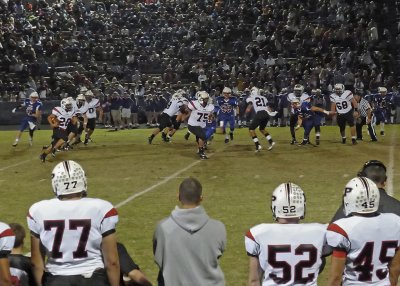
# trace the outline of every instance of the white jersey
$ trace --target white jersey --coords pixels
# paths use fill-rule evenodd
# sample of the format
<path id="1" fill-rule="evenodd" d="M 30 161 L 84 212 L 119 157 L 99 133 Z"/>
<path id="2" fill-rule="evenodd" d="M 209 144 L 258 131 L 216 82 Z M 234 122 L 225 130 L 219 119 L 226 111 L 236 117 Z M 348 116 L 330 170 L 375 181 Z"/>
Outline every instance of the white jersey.
<path id="1" fill-rule="evenodd" d="M 264 271 L 262 286 L 291 285 L 317 285 L 317 279 L 320 267 L 322 263 L 321 256 L 329 254 L 326 244 L 326 229 L 327 225 L 315 223 L 295 224 L 276 224 L 260 224 L 252 228 L 246 233 L 245 240 L 245 245 L 248 255 L 258 257 L 261 269 Z"/>
<path id="2" fill-rule="evenodd" d="M 10 227 L 6 224 L 2 222 L 0 222 L 0 258 L 3 258 L 8 256 L 14 246 L 15 237 L 13 232 Z"/>
<path id="3" fill-rule="evenodd" d="M 347 90 L 345 90 L 341 95 L 335 94 L 337 93 L 333 93 L 330 95 L 330 99 L 333 104 L 334 102 L 336 106 L 336 110 L 338 114 L 345 114 L 352 110 L 352 103 L 353 95 L 351 91 Z"/>
<path id="4" fill-rule="evenodd" d="M 86 101 L 85 104 L 79 109 L 83 112 L 81 113 L 84 114 L 86 113 L 86 117 L 89 119 L 95 118 L 97 117 L 96 110 L 100 105 L 100 103 L 99 99 L 95 98 L 91 98 L 93 99 L 89 102 Z"/>
<path id="5" fill-rule="evenodd" d="M 334 248 L 334 256 L 346 258 L 346 265 L 343 276 L 343 286 L 358 285 L 370 285 L 379 286 L 390 285 L 388 270 L 388 264 L 394 255 L 396 250 L 400 245 L 400 217 L 391 213 L 384 213 L 373 217 L 351 216 L 346 218 L 340 219 L 329 225 L 327 236 L 327 241 L 330 246 Z"/>
<path id="6" fill-rule="evenodd" d="M 28 226 L 32 234 L 39 238 L 45 249 L 48 259 L 45 266 L 47 271 L 54 275 L 74 275 L 91 273 L 97 268 L 104 268 L 101 250 L 102 238 L 108 234 L 114 232 L 118 219 L 118 215 L 116 209 L 108 202 L 100 199 L 88 198 L 83 198 L 76 200 L 66 200 L 53 199 L 40 201 L 30 207 L 27 219 Z"/>
<path id="7" fill-rule="evenodd" d="M 267 97 L 266 99 L 265 97 L 258 95 L 255 95 L 247 97 L 246 102 L 252 104 L 254 109 L 256 113 L 260 111 L 267 111 L 268 103 Z"/>
<path id="8" fill-rule="evenodd" d="M 189 101 L 188 107 L 191 111 L 191 113 L 188 120 L 188 125 L 193 126 L 199 126 L 203 128 L 205 128 L 208 120 L 209 115 L 213 112 L 215 108 L 213 104 L 207 104 L 204 108 L 198 100 L 194 100 L 196 101 Z"/>
<path id="9" fill-rule="evenodd" d="M 59 128 L 66 130 L 70 121 L 71 121 L 71 118 L 75 116 L 75 111 L 73 107 L 71 111 L 67 111 L 61 107 L 54 107 L 52 111 L 52 114 L 56 116 L 59 122 Z"/>
<path id="10" fill-rule="evenodd" d="M 163 113 L 165 113 L 169 115 L 171 117 L 175 115 L 180 109 L 184 104 L 182 100 L 183 99 L 177 98 L 172 98 L 169 102 L 166 108 L 164 109 Z"/>
<path id="11" fill-rule="evenodd" d="M 82 116 L 86 113 L 87 109 L 85 108 L 85 104 L 83 104 L 79 107 L 78 108 L 77 101 L 75 100 L 73 100 L 73 109 L 76 115 L 78 116 Z"/>

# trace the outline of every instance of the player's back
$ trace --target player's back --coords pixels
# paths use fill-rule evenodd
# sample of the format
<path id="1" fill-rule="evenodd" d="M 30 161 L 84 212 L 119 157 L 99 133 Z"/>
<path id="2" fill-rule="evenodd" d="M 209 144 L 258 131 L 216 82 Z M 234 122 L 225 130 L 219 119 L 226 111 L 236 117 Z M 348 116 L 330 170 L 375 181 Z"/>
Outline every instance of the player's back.
<path id="1" fill-rule="evenodd" d="M 264 97 L 260 95 L 252 95 L 254 96 L 249 96 L 246 100 L 247 103 L 250 103 L 250 101 L 253 105 L 254 110 L 256 113 L 260 111 L 265 111 L 267 110 L 268 102 L 267 98 Z"/>
<path id="2" fill-rule="evenodd" d="M 306 224 L 277 224 L 260 224 L 250 229 L 247 233 L 245 238 L 246 250 L 250 256 L 258 256 L 260 265 L 264 272 L 263 286 L 282 285 L 317 285 L 317 279 L 322 261 L 321 257 L 325 251 L 326 225 L 314 223 Z"/>
<path id="3" fill-rule="evenodd" d="M 328 228 L 327 238 L 329 245 L 337 249 L 341 249 L 347 253 L 346 266 L 343 279 L 343 285 L 369 285 L 382 286 L 390 284 L 388 276 L 388 264 L 394 255 L 396 249 L 400 246 L 399 242 L 400 238 L 400 217 L 394 214 L 389 213 L 381 214 L 377 214 L 369 217 L 361 216 L 352 216 L 338 220 L 331 224 Z"/>
<path id="4" fill-rule="evenodd" d="M 113 206 L 108 202 L 100 199 L 87 198 L 83 198 L 75 200 L 60 200 L 56 198 L 42 201 L 35 204 L 30 208 L 28 216 L 28 225 L 32 233 L 40 238 L 41 242 L 45 248 L 48 259 L 46 266 L 47 271 L 55 275 L 73 275 L 92 272 L 97 268 L 104 268 L 101 252 L 101 244 L 103 236 L 110 232 L 114 232 L 118 217 L 117 212 Z"/>

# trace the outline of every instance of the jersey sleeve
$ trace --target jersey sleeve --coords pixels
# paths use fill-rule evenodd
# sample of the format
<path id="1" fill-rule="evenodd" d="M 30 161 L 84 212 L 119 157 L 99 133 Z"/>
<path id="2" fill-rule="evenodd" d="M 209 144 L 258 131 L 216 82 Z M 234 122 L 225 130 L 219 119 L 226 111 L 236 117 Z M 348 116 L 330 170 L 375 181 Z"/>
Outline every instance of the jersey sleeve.
<path id="1" fill-rule="evenodd" d="M 336 103 L 336 100 L 333 94 L 330 95 L 330 100 L 332 103 Z"/>
<path id="2" fill-rule="evenodd" d="M 108 209 L 108 210 L 105 214 L 101 222 L 100 229 L 102 236 L 104 237 L 111 233 L 115 232 L 116 226 L 118 222 L 119 219 L 117 210 L 109 203 L 107 202 L 108 207 L 103 209 Z"/>
<path id="3" fill-rule="evenodd" d="M 251 232 L 251 230 L 249 230 L 246 232 L 245 239 L 245 245 L 246 251 L 248 256 L 258 257 L 260 252 L 260 246 L 258 242 L 256 240 Z"/>
<path id="4" fill-rule="evenodd" d="M 27 224 L 30 231 L 32 235 L 36 236 L 34 237 L 39 237 L 41 231 L 41 227 L 39 223 L 38 219 L 35 219 L 35 211 L 37 207 L 37 204 L 33 204 L 35 205 L 32 205 L 28 212 L 27 217 Z"/>
<path id="5" fill-rule="evenodd" d="M 351 245 L 350 246 L 350 241 L 347 234 L 345 230 L 344 230 L 338 225 L 334 223 L 333 223 L 328 226 L 327 237 L 327 244 L 331 247 L 333 248 L 333 255 L 337 257 L 346 257 L 346 256 L 350 249 Z"/>
<path id="6" fill-rule="evenodd" d="M 196 108 L 193 101 L 189 100 L 188 107 L 191 111 L 198 109 Z"/>
<path id="7" fill-rule="evenodd" d="M 0 228 L 0 259 L 2 258 L 6 258 L 11 251 L 14 246 L 15 236 L 13 232 L 9 226 L 3 223 L 1 223 Z"/>

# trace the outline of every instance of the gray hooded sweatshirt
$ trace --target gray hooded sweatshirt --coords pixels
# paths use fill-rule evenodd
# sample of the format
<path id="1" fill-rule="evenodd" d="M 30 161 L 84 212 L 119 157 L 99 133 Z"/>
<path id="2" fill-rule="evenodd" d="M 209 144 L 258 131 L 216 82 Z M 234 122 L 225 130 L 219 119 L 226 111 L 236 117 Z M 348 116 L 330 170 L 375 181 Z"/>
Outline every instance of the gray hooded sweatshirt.
<path id="1" fill-rule="evenodd" d="M 153 240 L 155 260 L 159 267 L 164 279 L 165 286 L 205 286 L 212 285 L 221 286 L 225 285 L 224 275 L 218 263 L 218 259 L 222 254 L 225 248 L 226 242 L 226 229 L 222 222 L 212 219 L 208 216 L 202 206 L 190 209 L 182 209 L 177 207 L 172 211 L 171 216 L 158 223 Z"/>

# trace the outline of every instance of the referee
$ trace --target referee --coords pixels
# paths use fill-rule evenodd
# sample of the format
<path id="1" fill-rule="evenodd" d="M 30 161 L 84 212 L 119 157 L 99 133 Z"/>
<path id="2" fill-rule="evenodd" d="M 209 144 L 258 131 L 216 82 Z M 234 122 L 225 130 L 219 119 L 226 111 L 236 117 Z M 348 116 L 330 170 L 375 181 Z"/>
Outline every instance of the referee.
<path id="1" fill-rule="evenodd" d="M 360 117 L 356 119 L 356 128 L 357 140 L 363 140 L 362 133 L 362 128 L 366 123 L 368 128 L 368 132 L 372 141 L 376 142 L 377 140 L 375 129 L 372 123 L 372 110 L 371 106 L 367 100 L 363 98 L 362 99 L 361 93 L 358 89 L 354 94 L 354 98 L 358 103 L 358 108 L 360 113 Z"/>

